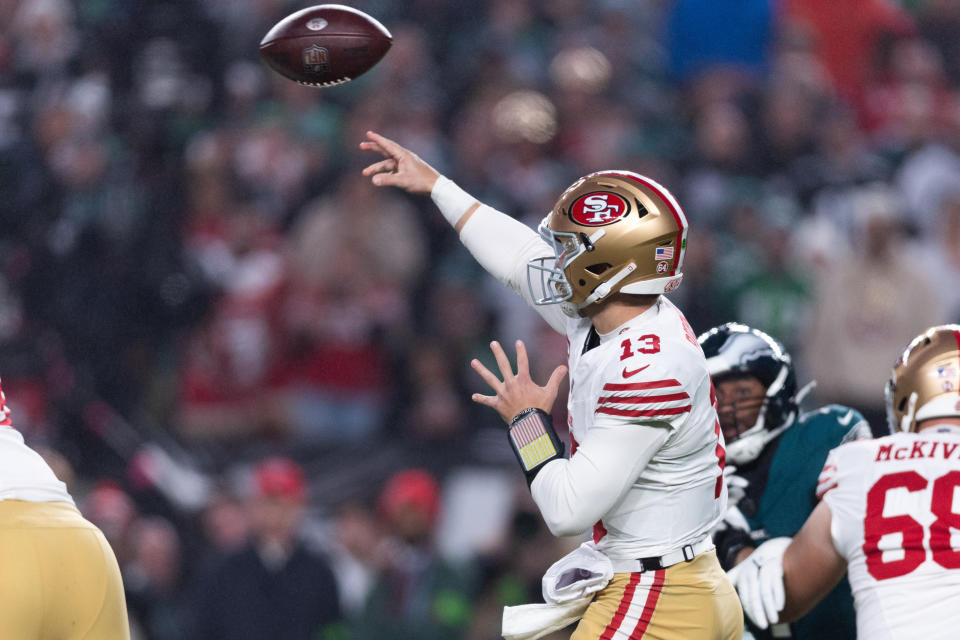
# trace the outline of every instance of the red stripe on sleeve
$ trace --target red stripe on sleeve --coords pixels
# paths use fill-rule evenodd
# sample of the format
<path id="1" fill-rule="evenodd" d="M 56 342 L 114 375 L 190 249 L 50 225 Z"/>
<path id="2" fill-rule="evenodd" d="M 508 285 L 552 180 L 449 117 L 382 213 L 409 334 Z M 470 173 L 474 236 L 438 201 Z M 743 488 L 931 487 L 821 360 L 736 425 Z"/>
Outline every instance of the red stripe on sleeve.
<path id="1" fill-rule="evenodd" d="M 664 380 L 630 383 L 609 383 L 604 385 L 603 390 L 608 391 L 631 391 L 653 389 L 663 388 L 675 386 L 681 386 L 681 382 L 671 379 L 669 380 Z"/>
<path id="2" fill-rule="evenodd" d="M 598 398 L 598 404 L 610 403 L 631 404 L 644 404 L 664 402 L 669 402 L 689 399 L 689 395 L 684 392 L 672 394 L 647 396 L 624 396 L 620 397 L 614 396 L 607 396 Z"/>
<path id="3" fill-rule="evenodd" d="M 629 410 L 614 408 L 616 407 L 602 406 L 597 408 L 596 413 L 628 417 L 651 417 L 674 416 L 689 412 L 691 409 L 691 405 L 680 407 L 676 407 L 657 409 L 645 409 Z"/>
<path id="4" fill-rule="evenodd" d="M 821 499 L 830 491 L 838 486 L 838 482 L 833 482 L 828 486 L 823 489 L 816 492 L 817 499 Z"/>

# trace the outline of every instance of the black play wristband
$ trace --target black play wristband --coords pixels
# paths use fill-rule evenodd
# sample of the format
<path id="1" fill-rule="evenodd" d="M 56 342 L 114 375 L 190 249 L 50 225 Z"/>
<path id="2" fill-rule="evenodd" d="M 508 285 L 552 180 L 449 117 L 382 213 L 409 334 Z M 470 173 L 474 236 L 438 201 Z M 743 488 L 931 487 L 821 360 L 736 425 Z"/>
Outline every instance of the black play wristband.
<path id="1" fill-rule="evenodd" d="M 537 474 L 548 462 L 563 457 L 565 449 L 563 444 L 559 439 L 553 427 L 550 415 L 538 408 L 528 408 L 516 415 L 509 425 L 508 433 L 511 446 L 526 476 L 529 486 Z"/>

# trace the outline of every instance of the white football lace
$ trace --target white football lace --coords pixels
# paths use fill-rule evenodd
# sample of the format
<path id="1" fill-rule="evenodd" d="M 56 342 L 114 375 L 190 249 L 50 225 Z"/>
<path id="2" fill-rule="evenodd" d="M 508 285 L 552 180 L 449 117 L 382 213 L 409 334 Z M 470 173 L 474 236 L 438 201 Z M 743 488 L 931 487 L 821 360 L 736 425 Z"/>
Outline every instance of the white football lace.
<path id="1" fill-rule="evenodd" d="M 344 77 L 339 79 L 331 81 L 320 83 L 314 82 L 314 83 L 302 81 L 296 81 L 300 84 L 305 86 L 320 87 L 327 87 L 334 86 L 345 83 L 352 79 L 349 77 Z"/>

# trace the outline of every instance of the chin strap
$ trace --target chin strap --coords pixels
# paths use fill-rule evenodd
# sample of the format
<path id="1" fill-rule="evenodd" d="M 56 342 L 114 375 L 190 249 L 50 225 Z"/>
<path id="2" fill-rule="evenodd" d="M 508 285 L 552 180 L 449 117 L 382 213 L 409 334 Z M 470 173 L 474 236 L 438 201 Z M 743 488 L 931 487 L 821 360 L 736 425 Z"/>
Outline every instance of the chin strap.
<path id="1" fill-rule="evenodd" d="M 746 464 L 756 459 L 767 444 L 792 425 L 795 420 L 795 414 L 790 416 L 783 424 L 776 428 L 768 430 L 764 428 L 761 411 L 761 417 L 753 427 L 726 446 L 726 457 L 729 462 L 739 465 Z"/>
<path id="2" fill-rule="evenodd" d="M 917 410 L 918 395 L 916 392 L 912 392 L 909 397 L 907 405 L 907 410 L 903 417 L 899 426 L 902 432 L 910 432 L 915 420 L 916 408 Z"/>
<path id="3" fill-rule="evenodd" d="M 607 281 L 599 285 L 584 301 L 580 306 L 585 307 L 606 297 L 619 282 L 636 270 L 636 264 L 631 262 Z"/>
<path id="4" fill-rule="evenodd" d="M 798 407 L 802 402 L 818 385 L 816 380 L 811 380 L 798 391 L 794 396 L 795 402 Z"/>

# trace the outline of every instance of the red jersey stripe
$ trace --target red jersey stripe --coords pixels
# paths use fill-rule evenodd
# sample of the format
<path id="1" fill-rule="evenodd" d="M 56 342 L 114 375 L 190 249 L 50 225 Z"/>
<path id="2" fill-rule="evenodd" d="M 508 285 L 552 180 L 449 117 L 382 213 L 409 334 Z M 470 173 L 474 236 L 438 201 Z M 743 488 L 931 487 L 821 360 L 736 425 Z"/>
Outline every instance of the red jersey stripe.
<path id="1" fill-rule="evenodd" d="M 607 531 L 603 524 L 601 519 L 594 524 L 593 529 L 593 535 L 592 533 L 594 544 L 599 543 L 602 538 L 607 534 Z"/>
<path id="2" fill-rule="evenodd" d="M 670 380 L 664 380 L 629 383 L 609 383 L 604 385 L 603 390 L 608 391 L 633 391 L 642 390 L 663 388 L 682 385 L 678 380 L 668 379 Z"/>
<path id="3" fill-rule="evenodd" d="M 664 402 L 669 402 L 689 399 L 689 395 L 684 392 L 672 394 L 647 396 L 607 396 L 598 398 L 598 404 L 609 403 L 632 404 L 644 404 Z"/>
<path id="4" fill-rule="evenodd" d="M 816 495 L 817 499 L 821 499 L 830 491 L 838 486 L 838 482 L 833 482 L 828 486 L 821 490 L 817 490 Z"/>
<path id="5" fill-rule="evenodd" d="M 628 410 L 605 406 L 598 407 L 595 412 L 611 415 L 630 417 L 657 417 L 678 415 L 689 412 L 692 409 L 690 405 L 679 407 L 675 407 L 656 409 L 646 409 Z"/>
<path id="6" fill-rule="evenodd" d="M 633 573 L 630 578 L 618 607 L 611 621 L 601 635 L 599 640 L 610 640 L 619 628 L 631 604 L 636 588 L 642 577 L 643 573 Z"/>
<path id="7" fill-rule="evenodd" d="M 642 640 L 651 620 L 661 592 L 665 579 L 665 569 L 656 570 L 653 583 L 649 589 L 644 608 L 641 614 L 637 625 L 630 636 L 630 640 Z"/>

